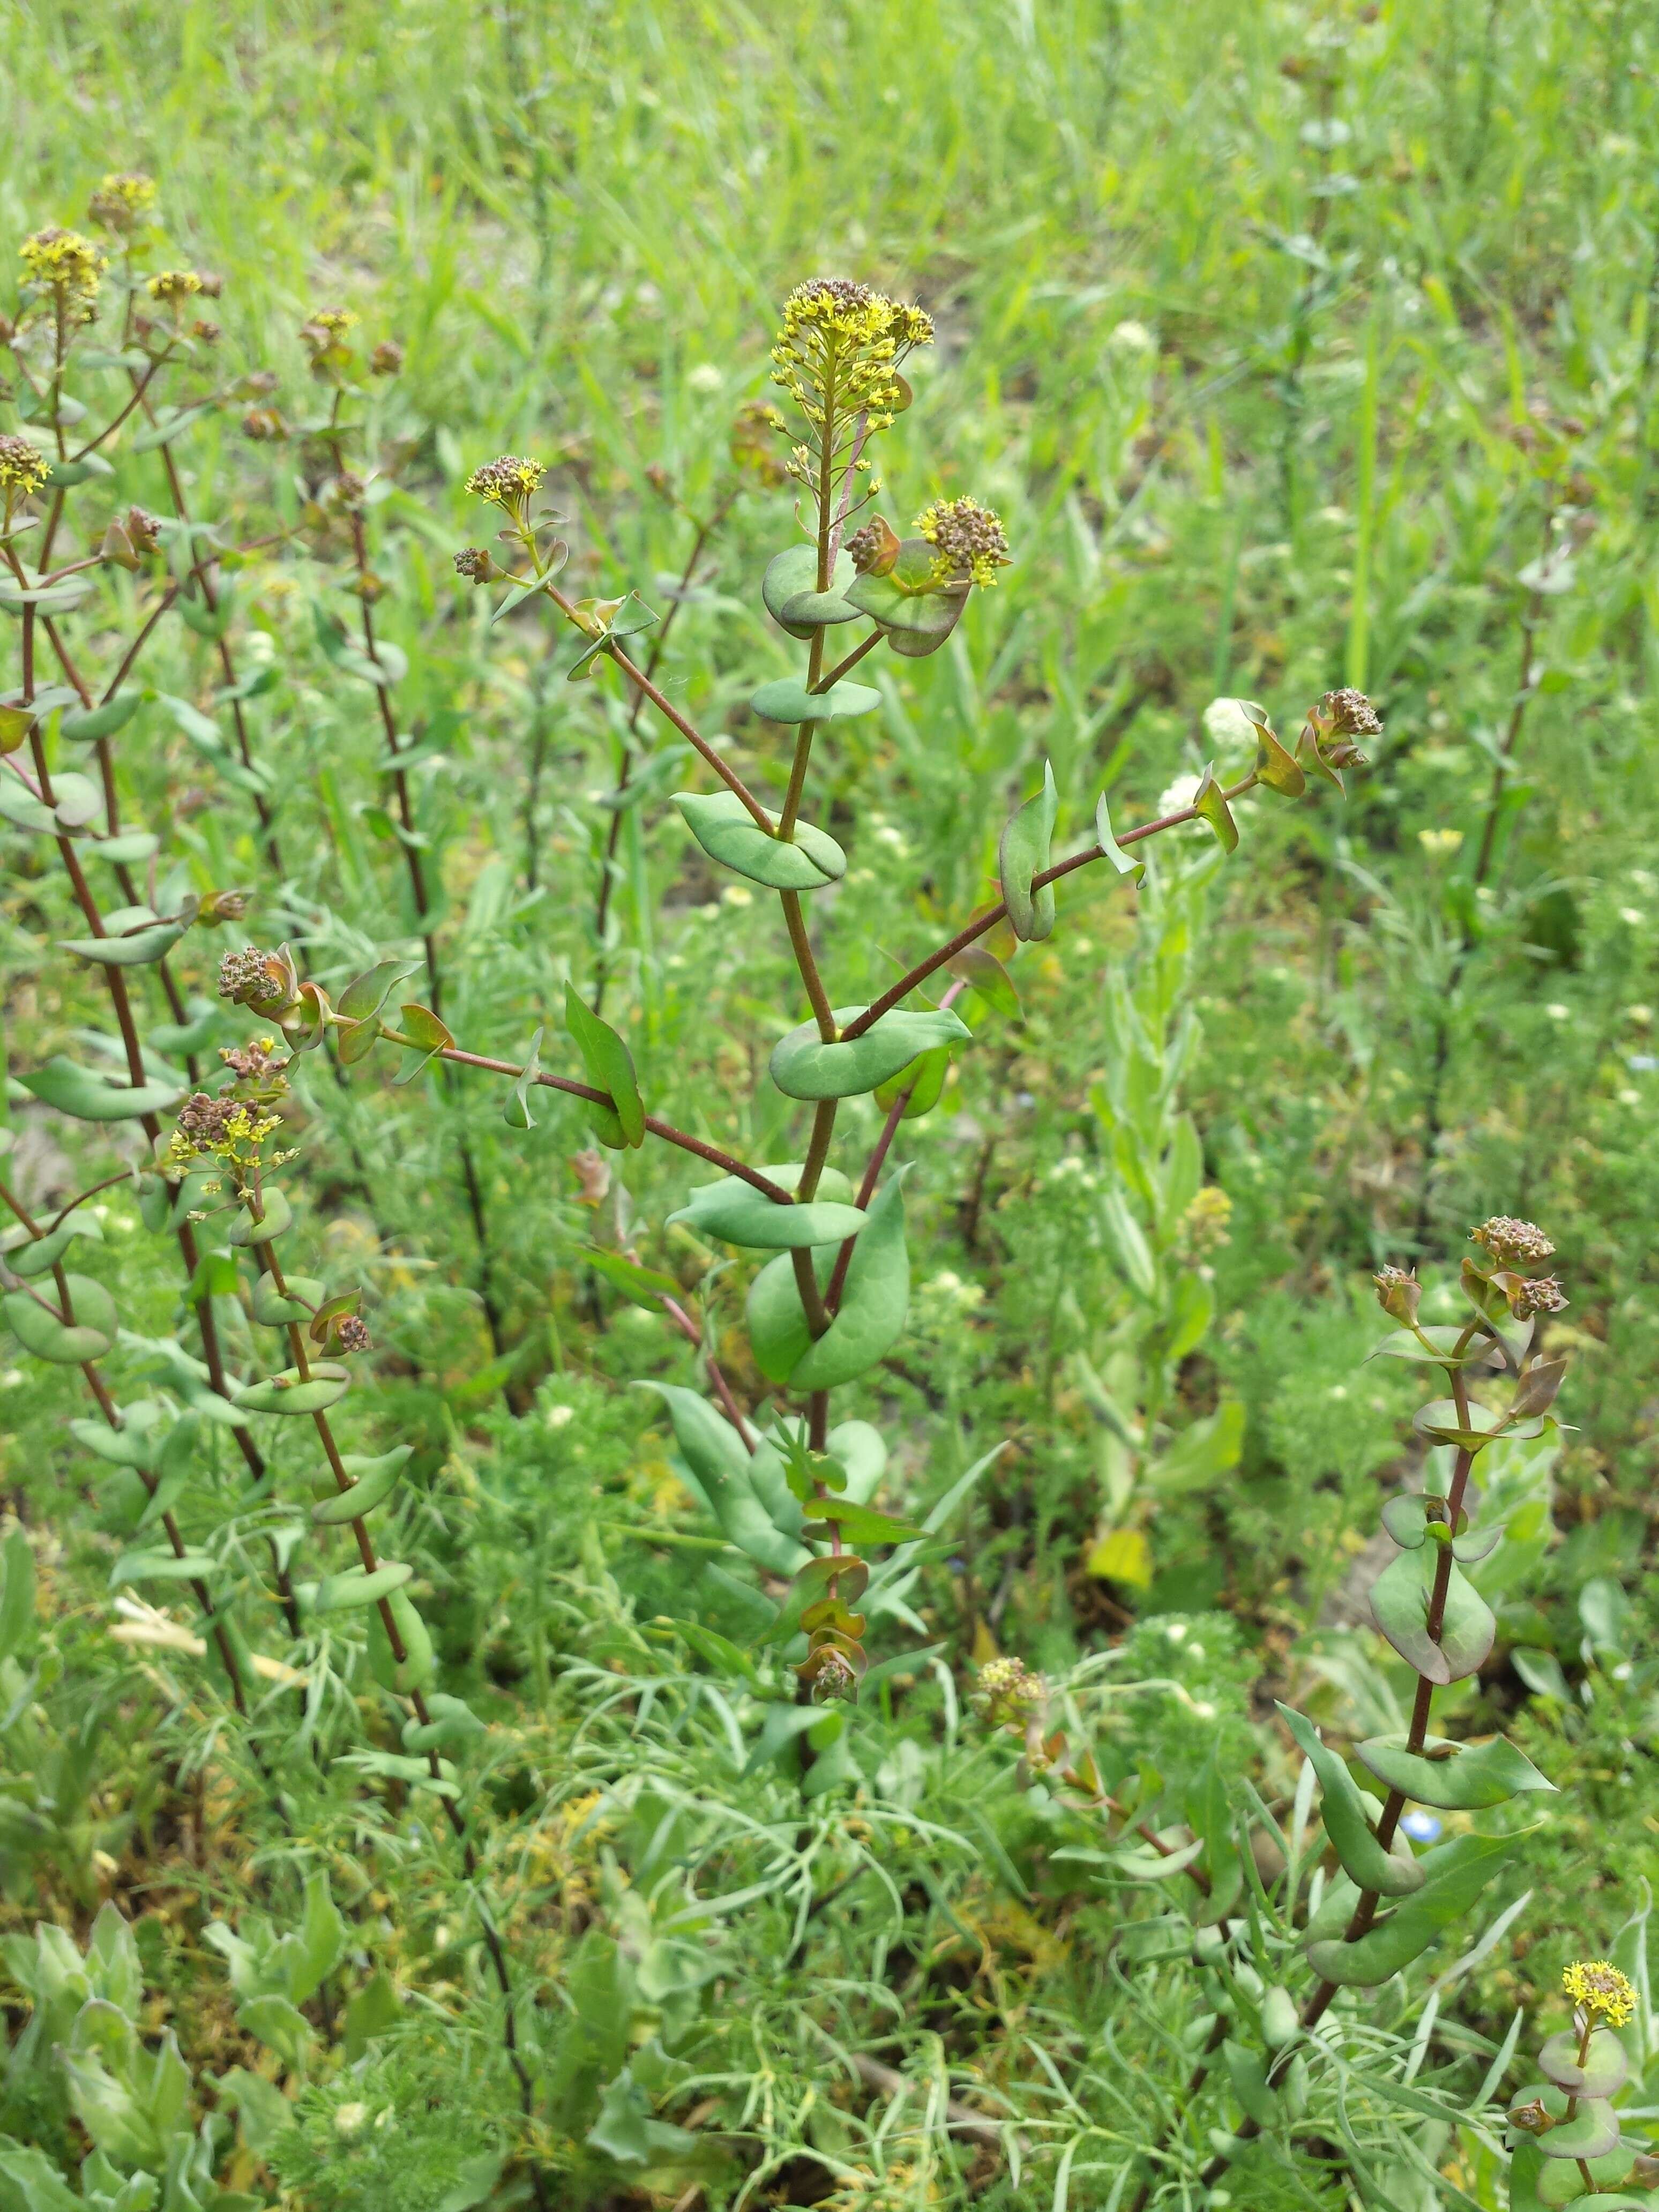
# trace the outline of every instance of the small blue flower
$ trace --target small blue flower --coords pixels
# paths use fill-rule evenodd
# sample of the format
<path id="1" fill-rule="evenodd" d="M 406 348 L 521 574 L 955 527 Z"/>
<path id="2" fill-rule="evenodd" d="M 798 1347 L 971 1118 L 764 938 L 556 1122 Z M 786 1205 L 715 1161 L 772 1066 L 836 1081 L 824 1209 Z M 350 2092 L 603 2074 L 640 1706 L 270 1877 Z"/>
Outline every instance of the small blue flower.
<path id="1" fill-rule="evenodd" d="M 1443 1833 L 1443 1823 L 1434 1814 L 1419 1809 L 1407 1814 L 1400 1822 L 1401 1829 L 1415 1842 L 1431 1844 Z"/>

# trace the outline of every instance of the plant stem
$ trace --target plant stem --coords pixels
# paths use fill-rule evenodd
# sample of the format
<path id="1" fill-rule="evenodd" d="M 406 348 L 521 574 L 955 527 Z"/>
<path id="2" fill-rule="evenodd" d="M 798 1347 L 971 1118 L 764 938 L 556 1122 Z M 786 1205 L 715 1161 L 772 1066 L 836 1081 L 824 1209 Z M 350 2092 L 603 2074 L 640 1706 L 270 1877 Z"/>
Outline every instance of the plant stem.
<path id="1" fill-rule="evenodd" d="M 238 1657 L 225 1626 L 218 1615 L 205 1583 L 198 1577 L 191 1577 L 188 1584 L 217 1646 L 237 1713 L 246 1720 L 250 1709 Z M 107 1425 L 118 1433 L 123 1426 L 120 1413 L 93 1359 L 80 1362 L 81 1371 Z M 15 1193 L 0 1180 L 0 1198 L 35 1243 L 47 1235 Z M 58 1264 L 52 1270 L 61 1304 L 55 1317 L 70 1326 L 74 1325 L 74 1310 L 64 1268 Z M 168 1508 L 160 1516 L 174 1558 L 184 1559 L 188 1551 L 174 1514 Z M 157 1477 L 148 1469 L 137 1466 L 134 1470 L 152 1501 L 160 1487 Z"/>
<path id="2" fill-rule="evenodd" d="M 389 681 L 374 685 L 404 836 L 401 840 L 413 903 L 423 948 L 431 1012 L 442 1019 L 442 990 L 431 902 L 418 846 L 408 773 L 401 764 L 399 732 Z M 492 1249 L 483 1194 L 472 1152 L 463 1125 L 457 1131 L 457 1144 L 466 1206 L 478 1251 L 479 1294 L 495 1357 L 499 1360 L 507 1350 L 503 1317 L 495 1286 Z M 361 628 L 365 653 L 372 664 L 380 666 L 369 593 L 370 570 L 361 508 L 351 509 L 352 539 L 358 572 Z M 446 1098 L 453 1104 L 453 1082 L 446 1069 L 443 1080 Z"/>
<path id="3" fill-rule="evenodd" d="M 896 1006 L 913 988 L 995 927 L 1007 914 L 1006 902 L 998 902 L 908 972 L 846 1026 L 842 1037 L 848 1042 L 865 1034 L 882 1016 Z M 1195 808 L 1189 806 L 1123 833 L 1116 841 L 1122 848 L 1200 817 Z M 1032 877 L 1032 890 L 1041 889 L 1105 856 L 1102 847 L 1097 843 Z M 1255 770 L 1221 794 L 1229 802 L 1252 789 L 1259 780 Z"/>
<path id="4" fill-rule="evenodd" d="M 122 1039 L 131 1085 L 140 1090 L 146 1083 L 146 1071 L 122 968 L 100 962 Z M 70 839 L 60 832 L 55 839 L 76 898 L 93 936 L 101 939 L 106 933 L 101 913 L 88 884 Z M 219 1346 L 210 1295 L 204 1291 L 198 1302 L 198 1319 L 211 1385 L 217 1394 L 229 1401 L 231 1395 Z M 27 602 L 22 611 L 22 701 L 27 705 L 34 696 L 33 605 Z M 254 1481 L 263 1481 L 266 1471 L 264 1459 L 245 1424 L 238 1424 L 231 1430 Z M 38 783 L 45 804 L 52 805 L 52 785 L 38 724 L 30 730 L 30 744 Z M 174 1232 L 189 1279 L 194 1283 L 199 1261 L 191 1224 L 179 1221 Z M 152 1113 L 137 1117 L 153 1149 L 160 1138 L 160 1123 Z M 8 549 L 11 563 L 21 579 L 22 572 Z"/>
<path id="5" fill-rule="evenodd" d="M 649 1133 L 743 1179 L 776 1203 L 791 1203 L 793 1194 L 731 1154 L 654 1116 L 646 1115 L 645 1127 Z M 451 1063 L 521 1079 L 525 1070 L 514 1063 L 452 1048 L 441 1048 L 437 1056 Z M 536 1084 L 592 1102 L 610 1105 L 613 1103 L 609 1093 L 574 1080 L 538 1072 L 532 1079 Z M 380 1031 L 387 1041 L 412 1050 L 425 1051 L 427 1047 L 386 1024 Z"/>
<path id="6" fill-rule="evenodd" d="M 735 484 L 728 490 L 708 517 L 698 522 L 693 544 L 662 622 L 656 629 L 643 672 L 647 681 L 653 681 L 660 665 L 670 633 L 709 540 L 726 519 L 738 495 Z M 605 934 L 624 809 L 619 805 L 613 806 L 596 901 L 593 927 L 597 950 L 593 1010 L 601 1013 L 609 977 L 605 957 Z M 618 750 L 617 799 L 629 789 L 634 772 L 633 741 L 647 695 L 643 689 L 636 689 Z"/>
<path id="7" fill-rule="evenodd" d="M 532 2081 L 519 2049 L 510 1973 L 497 1931 L 481 1897 L 477 1900 L 488 1948 L 504 2004 L 504 2042 L 519 2084 L 524 2112 L 528 2115 L 533 2104 Z M 348 1497 L 356 1485 L 345 1467 L 325 1409 L 317 1409 L 310 1415 L 339 1494 Z M 468 1878 L 476 1878 L 478 1857 L 467 1821 L 455 1798 L 442 1799 L 455 1834 L 462 1844 Z M 409 1656 L 388 1597 L 379 1600 L 376 1607 L 395 1667 L 406 1666 Z M 349 1522 L 365 1576 L 374 1574 L 380 1565 L 364 1516 L 356 1514 Z M 290 1296 L 271 1241 L 255 1243 L 254 1254 L 281 1297 Z M 311 1366 L 300 1323 L 284 1323 L 295 1365 L 302 1381 L 311 1378 Z M 430 1727 L 431 1714 L 422 1689 L 416 1686 L 406 1694 L 418 1726 Z M 434 1747 L 427 1753 L 428 1770 L 434 1781 L 442 1781 L 441 1754 Z M 256 1229 L 263 1218 L 250 1192 L 240 1194 Z"/>

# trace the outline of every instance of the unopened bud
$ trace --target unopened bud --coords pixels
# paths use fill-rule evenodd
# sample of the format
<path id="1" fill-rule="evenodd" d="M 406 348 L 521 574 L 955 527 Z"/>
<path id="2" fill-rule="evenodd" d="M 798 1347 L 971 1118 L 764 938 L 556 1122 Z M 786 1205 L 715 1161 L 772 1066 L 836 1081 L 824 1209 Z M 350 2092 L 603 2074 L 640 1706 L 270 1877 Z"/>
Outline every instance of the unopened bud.
<path id="1" fill-rule="evenodd" d="M 475 584 L 486 584 L 499 573 L 491 555 L 486 548 L 468 547 L 460 550 L 454 555 L 454 565 L 457 574 Z"/>
<path id="2" fill-rule="evenodd" d="M 1382 1267 L 1373 1278 L 1378 1303 L 1385 1312 L 1408 1328 L 1415 1324 L 1421 1296 L 1421 1285 L 1412 1273 L 1392 1266 Z"/>
<path id="3" fill-rule="evenodd" d="M 245 915 L 250 903 L 251 894 L 239 890 L 210 890 L 201 900 L 196 918 L 198 923 L 211 924 L 240 920 Z"/>
<path id="4" fill-rule="evenodd" d="M 856 572 L 860 574 L 887 575 L 897 562 L 902 542 L 884 519 L 878 514 L 860 528 L 848 541 L 847 549 Z"/>
<path id="5" fill-rule="evenodd" d="M 381 377 L 395 376 L 404 367 L 405 356 L 402 344 L 394 339 L 386 339 L 378 343 L 372 350 L 369 358 L 369 366 L 373 374 Z"/>

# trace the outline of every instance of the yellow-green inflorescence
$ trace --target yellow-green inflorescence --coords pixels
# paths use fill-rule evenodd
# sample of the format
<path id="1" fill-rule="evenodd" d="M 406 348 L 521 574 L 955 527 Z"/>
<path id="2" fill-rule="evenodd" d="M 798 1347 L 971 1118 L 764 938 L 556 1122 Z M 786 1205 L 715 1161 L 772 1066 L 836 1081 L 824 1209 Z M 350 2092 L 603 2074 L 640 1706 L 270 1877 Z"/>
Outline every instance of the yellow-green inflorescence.
<path id="1" fill-rule="evenodd" d="M 8 512 L 20 501 L 39 491 L 47 480 L 52 470 L 46 459 L 29 441 L 15 434 L 0 434 L 0 489 Z"/>
<path id="2" fill-rule="evenodd" d="M 934 502 L 915 519 L 920 535 L 938 550 L 938 574 L 940 581 L 969 579 L 983 588 L 996 584 L 996 569 L 1009 563 L 1011 556 L 1004 526 L 995 512 L 965 495 L 954 500 Z"/>
<path id="3" fill-rule="evenodd" d="M 919 307 L 894 301 L 866 286 L 845 278 L 817 278 L 798 286 L 786 302 L 783 325 L 772 351 L 774 381 L 786 390 L 815 428 L 864 414 L 872 430 L 885 428 L 907 400 L 898 368 L 914 347 L 933 342 L 933 319 Z"/>
<path id="4" fill-rule="evenodd" d="M 68 322 L 86 322 L 94 318 L 98 290 L 109 262 L 96 243 L 79 233 L 53 227 L 28 236 L 19 251 L 27 285 L 52 295 L 57 309 Z"/>
<path id="5" fill-rule="evenodd" d="M 506 454 L 475 470 L 466 481 L 465 490 L 497 506 L 522 526 L 527 518 L 528 504 L 546 474 L 545 465 L 537 460 Z"/>
<path id="6" fill-rule="evenodd" d="M 155 204 L 158 191 L 153 179 L 140 172 L 107 173 L 88 201 L 88 216 L 94 224 L 121 235 L 129 235 L 143 222 Z"/>
<path id="7" fill-rule="evenodd" d="M 1607 1960 L 1576 1961 L 1563 1972 L 1563 1987 L 1577 2008 L 1589 2020 L 1601 2019 L 1614 2028 L 1624 2027 L 1634 2014 L 1637 2001 L 1635 1990 L 1625 1975 Z"/>

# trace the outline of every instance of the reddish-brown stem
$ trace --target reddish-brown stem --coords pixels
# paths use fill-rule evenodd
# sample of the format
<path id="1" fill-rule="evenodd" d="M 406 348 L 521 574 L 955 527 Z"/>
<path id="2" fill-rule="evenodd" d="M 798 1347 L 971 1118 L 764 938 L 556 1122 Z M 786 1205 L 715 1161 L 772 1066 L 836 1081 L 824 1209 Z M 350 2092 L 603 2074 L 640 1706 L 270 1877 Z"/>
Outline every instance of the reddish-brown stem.
<path id="1" fill-rule="evenodd" d="M 611 658 L 626 678 L 687 740 L 744 804 L 760 828 L 773 835 L 775 826 L 769 813 L 726 763 L 618 644 L 607 647 Z M 570 621 L 576 621 L 574 604 L 549 579 L 543 579 L 539 587 Z"/>
<path id="2" fill-rule="evenodd" d="M 647 681 L 653 681 L 671 631 L 710 537 L 724 520 L 737 495 L 735 489 L 728 493 L 708 518 L 698 523 L 693 544 L 664 618 L 655 631 L 643 672 Z M 612 808 L 595 908 L 594 932 L 597 948 L 593 1011 L 601 1012 L 608 979 L 605 954 L 605 934 L 624 810 L 620 803 Z M 632 742 L 647 694 L 636 689 L 625 726 L 618 765 L 618 798 L 628 790 L 633 774 Z"/>
<path id="3" fill-rule="evenodd" d="M 246 1718 L 249 1708 L 237 1656 L 222 1622 L 217 1617 L 209 1590 L 199 1577 L 192 1577 L 189 1585 L 217 1645 L 237 1712 Z M 92 1360 L 79 1362 L 83 1377 L 106 1424 L 117 1431 L 123 1426 L 118 1409 Z M 47 1234 L 10 1188 L 0 1181 L 0 1197 L 36 1243 Z M 74 1310 L 62 1266 L 54 1266 L 52 1272 L 61 1301 L 57 1318 L 73 1326 Z M 173 1514 L 169 1510 L 161 1516 L 175 1558 L 184 1558 L 188 1551 Z M 135 1470 L 152 1499 L 159 1487 L 156 1477 L 143 1468 Z"/>
<path id="4" fill-rule="evenodd" d="M 790 1203 L 793 1194 L 733 1156 L 656 1117 L 648 1115 L 644 1121 L 647 1132 L 739 1177 L 777 1203 Z M 453 1064 L 520 1078 L 524 1069 L 513 1062 L 467 1052 L 457 1048 L 443 1048 L 437 1056 Z M 536 1084 L 598 1103 L 612 1104 L 609 1093 L 577 1081 L 539 1072 L 533 1079 Z M 414 1040 L 387 1026 L 382 1031 L 389 1042 L 418 1050 L 426 1049 Z"/>
<path id="5" fill-rule="evenodd" d="M 505 2041 L 527 2113 L 533 2095 L 530 2076 L 519 2053 L 509 1969 L 492 1921 L 480 1899 L 480 1914 L 490 1956 L 506 2009 Z M 345 1467 L 325 1412 L 319 1408 L 311 1418 L 339 1494 L 348 1496 L 356 1485 Z M 395 1666 L 405 1665 L 409 1656 L 388 1598 L 381 1598 L 376 1607 Z M 477 1872 L 477 1852 L 465 1815 L 453 1797 L 442 1799 L 455 1833 L 463 1846 L 469 1878 Z M 380 1563 L 365 1518 L 358 1514 L 349 1522 L 365 1575 L 375 1573 Z M 273 1245 L 268 1239 L 253 1246 L 258 1263 L 269 1273 L 279 1297 L 289 1295 Z M 309 1363 L 298 1323 L 286 1324 L 295 1364 L 303 1376 L 309 1373 Z M 431 1726 L 431 1712 L 421 1689 L 416 1686 L 407 1694 L 416 1721 L 422 1728 Z M 441 1757 L 435 1747 L 427 1753 L 428 1771 L 434 1780 L 442 1780 Z"/>
<path id="6" fill-rule="evenodd" d="M 1006 902 L 999 901 L 902 977 L 847 1026 L 842 1037 L 849 1042 L 866 1033 L 877 1020 L 897 1006 L 912 989 L 996 926 L 1008 914 Z M 1032 877 L 1033 890 L 1042 888 L 1105 856 L 1103 847 L 1097 844 Z M 1187 807 L 1124 833 L 1116 841 L 1122 848 L 1148 837 L 1199 818 L 1196 808 Z M 1222 793 L 1229 803 L 1253 787 L 1258 779 L 1254 772 Z"/>

